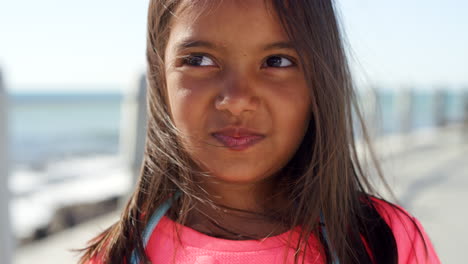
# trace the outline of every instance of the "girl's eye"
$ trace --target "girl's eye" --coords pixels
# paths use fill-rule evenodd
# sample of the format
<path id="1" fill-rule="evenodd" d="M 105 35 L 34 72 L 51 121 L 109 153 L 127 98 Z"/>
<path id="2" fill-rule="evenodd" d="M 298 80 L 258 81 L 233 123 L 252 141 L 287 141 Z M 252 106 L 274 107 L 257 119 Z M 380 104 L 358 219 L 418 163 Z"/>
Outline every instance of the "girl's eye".
<path id="1" fill-rule="evenodd" d="M 266 67 L 289 67 L 293 65 L 293 63 L 290 59 L 280 56 L 272 56 L 268 58 L 267 59 L 263 66 Z"/>
<path id="2" fill-rule="evenodd" d="M 215 64 L 212 59 L 211 60 L 208 56 L 202 55 L 189 55 L 185 57 L 184 58 L 183 63 L 188 65 L 191 66 L 197 66 L 195 67 L 202 66 L 214 66 Z"/>

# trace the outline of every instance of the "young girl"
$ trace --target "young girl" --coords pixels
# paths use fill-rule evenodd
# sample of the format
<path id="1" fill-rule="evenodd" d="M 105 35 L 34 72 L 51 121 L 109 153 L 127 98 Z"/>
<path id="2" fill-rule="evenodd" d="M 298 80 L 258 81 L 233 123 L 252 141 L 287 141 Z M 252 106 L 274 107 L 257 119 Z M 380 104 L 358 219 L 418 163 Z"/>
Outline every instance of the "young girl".
<path id="1" fill-rule="evenodd" d="M 401 208 L 375 197 L 376 193 L 360 164 L 354 139 L 352 113 L 359 113 L 332 0 L 297 1 L 293 0 L 150 0 L 147 42 L 149 115 L 145 159 L 138 184 L 119 221 L 91 241 L 80 263 L 155 263 L 202 264 L 224 263 L 440 263 L 432 246 L 418 221 Z"/>

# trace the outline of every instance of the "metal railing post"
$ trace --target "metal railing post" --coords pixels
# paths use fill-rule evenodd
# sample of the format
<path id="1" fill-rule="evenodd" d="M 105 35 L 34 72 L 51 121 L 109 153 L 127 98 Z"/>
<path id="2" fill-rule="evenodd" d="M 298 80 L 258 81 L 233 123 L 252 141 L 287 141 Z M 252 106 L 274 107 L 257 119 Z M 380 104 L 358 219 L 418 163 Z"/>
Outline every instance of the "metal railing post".
<path id="1" fill-rule="evenodd" d="M 0 71 L 0 263 L 5 264 L 9 264 L 12 262 L 13 248 L 14 250 L 13 241 L 13 236 L 11 231 L 10 206 L 9 208 L 10 196 L 10 192 L 8 182 L 9 169 L 8 142 L 7 138 L 8 136 L 8 113 L 7 115 L 8 105 L 7 94 L 5 90 L 1 68 Z"/>
<path id="2" fill-rule="evenodd" d="M 441 127 L 446 126 L 448 122 L 447 119 L 447 114 L 446 109 L 447 105 L 446 98 L 447 100 L 447 95 L 446 91 L 442 89 L 437 89 L 434 95 L 433 102 L 433 116 L 436 128 L 437 127 Z"/>
<path id="3" fill-rule="evenodd" d="M 462 91 L 462 112 L 463 110 L 462 119 L 462 123 L 463 121 L 462 128 L 462 136 L 464 139 L 464 141 L 468 143 L 468 87 L 464 87 L 466 88 Z"/>
<path id="4" fill-rule="evenodd" d="M 398 115 L 399 119 L 400 133 L 407 134 L 412 130 L 413 124 L 414 98 L 412 89 L 408 88 L 404 88 L 398 96 L 397 101 Z"/>
<path id="5" fill-rule="evenodd" d="M 135 85 L 131 87 L 131 90 L 124 94 L 122 105 L 121 133 L 120 136 L 120 151 L 125 163 L 131 170 L 133 181 L 135 184 L 140 171 L 143 160 L 144 150 L 146 135 L 147 106 L 146 99 L 146 94 L 147 86 L 146 77 L 143 73 L 138 79 Z"/>

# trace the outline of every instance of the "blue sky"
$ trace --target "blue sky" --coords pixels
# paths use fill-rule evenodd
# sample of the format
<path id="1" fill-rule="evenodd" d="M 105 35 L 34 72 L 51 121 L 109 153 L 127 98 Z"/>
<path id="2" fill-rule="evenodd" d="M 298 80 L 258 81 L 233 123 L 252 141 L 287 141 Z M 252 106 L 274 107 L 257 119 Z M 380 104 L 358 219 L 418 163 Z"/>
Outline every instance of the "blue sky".
<path id="1" fill-rule="evenodd" d="M 146 10 L 149 1 L 113 0 L 83 0 L 79 1 L 61 0 L 5 0 L 0 2 L 0 62 L 8 88 L 13 91 L 97 91 L 117 91 L 132 84 L 138 74 L 145 70 L 145 43 Z M 395 89 L 407 86 L 413 86 L 423 89 L 445 86 L 455 89 L 468 86 L 468 15 L 468 1 L 452 0 L 398 0 L 386 1 L 364 0 L 337 0 L 352 50 L 353 58 L 353 68 L 360 83 Z"/>

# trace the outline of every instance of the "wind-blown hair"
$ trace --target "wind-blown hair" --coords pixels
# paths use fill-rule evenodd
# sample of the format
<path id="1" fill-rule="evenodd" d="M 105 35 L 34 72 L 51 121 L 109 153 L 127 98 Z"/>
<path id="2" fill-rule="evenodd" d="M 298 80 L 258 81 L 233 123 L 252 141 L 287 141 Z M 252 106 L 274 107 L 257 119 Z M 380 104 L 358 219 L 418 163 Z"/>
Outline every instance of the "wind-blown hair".
<path id="1" fill-rule="evenodd" d="M 358 105 L 334 4 L 332 0 L 301 1 L 297 0 L 273 0 L 264 2 L 276 12 L 285 31 L 294 44 L 301 61 L 311 96 L 311 119 L 305 136 L 294 156 L 276 177 L 278 189 L 288 202 L 280 211 L 272 212 L 271 217 L 291 228 L 301 226 L 300 240 L 292 242 L 297 249 L 306 252 L 309 238 L 312 234 L 321 239 L 327 254 L 327 260 L 330 264 L 336 255 L 342 263 L 371 263 L 372 257 L 379 263 L 397 263 L 397 254 L 395 240 L 390 229 L 379 217 L 368 196 L 376 193 L 357 153 L 354 124 L 356 120 L 378 175 L 383 178 L 376 158 Z M 119 220 L 113 225 L 91 241 L 81 260 L 81 264 L 99 254 L 106 263 L 121 263 L 129 260 L 132 250 L 136 251 L 143 263 L 149 263 L 142 242 L 142 232 L 152 212 L 178 191 L 182 194 L 169 211 L 179 223 L 184 224 L 189 213 L 195 209 L 194 202 L 217 206 L 197 182 L 208 174 L 200 169 L 183 148 L 180 134 L 171 119 L 167 99 L 164 57 L 171 23 L 182 9 L 195 5 L 204 4 L 208 9 L 215 0 L 195 0 L 187 1 L 173 0 L 150 0 L 147 32 L 148 126 L 143 166 L 137 185 Z M 329 243 L 325 243 L 318 219 L 321 211 L 325 220 Z M 377 219 L 373 226 L 382 232 L 370 232 L 368 228 L 369 219 Z M 360 234 L 367 240 L 373 256 L 369 256 Z"/>

